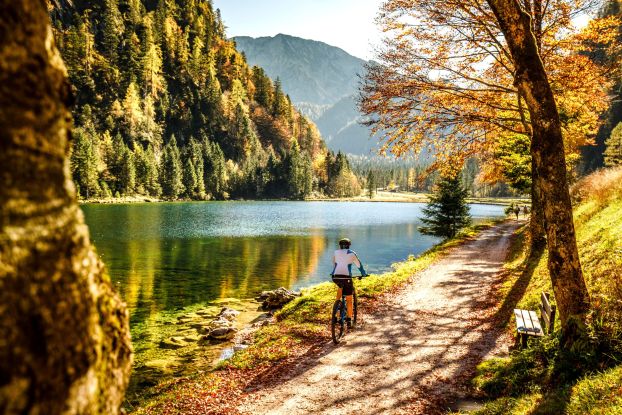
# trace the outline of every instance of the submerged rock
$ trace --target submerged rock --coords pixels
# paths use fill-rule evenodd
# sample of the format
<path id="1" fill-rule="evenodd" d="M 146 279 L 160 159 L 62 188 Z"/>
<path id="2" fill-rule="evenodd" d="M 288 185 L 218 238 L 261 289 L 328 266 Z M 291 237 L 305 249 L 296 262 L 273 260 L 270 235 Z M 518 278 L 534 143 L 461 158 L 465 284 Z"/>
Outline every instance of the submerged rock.
<path id="1" fill-rule="evenodd" d="M 301 294 L 287 289 L 283 287 L 278 288 L 278 289 L 270 291 L 265 291 L 260 294 L 257 301 L 262 301 L 262 308 L 265 310 L 273 310 L 281 308 L 286 304 L 293 300 L 301 295 Z"/>
<path id="2" fill-rule="evenodd" d="M 174 336 L 167 339 L 161 341 L 159 347 L 163 349 L 178 349 L 187 346 L 188 344 L 182 337 L 178 337 Z"/>

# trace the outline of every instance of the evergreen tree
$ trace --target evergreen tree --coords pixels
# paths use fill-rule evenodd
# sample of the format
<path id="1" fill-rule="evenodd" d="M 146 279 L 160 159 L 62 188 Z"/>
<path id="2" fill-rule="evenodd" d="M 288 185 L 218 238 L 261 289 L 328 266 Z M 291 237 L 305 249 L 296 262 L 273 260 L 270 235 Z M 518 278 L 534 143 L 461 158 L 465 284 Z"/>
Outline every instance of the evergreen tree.
<path id="1" fill-rule="evenodd" d="M 376 194 L 376 186 L 375 177 L 372 170 L 370 169 L 367 176 L 367 183 L 368 195 L 369 199 L 373 199 L 375 192 Z"/>
<path id="2" fill-rule="evenodd" d="M 163 153 L 161 163 L 161 181 L 163 195 L 171 199 L 175 199 L 184 192 L 185 188 L 182 182 L 182 169 L 181 160 L 175 137 L 172 135 Z"/>
<path id="3" fill-rule="evenodd" d="M 469 208 L 466 201 L 467 191 L 463 186 L 459 174 L 454 177 L 442 177 L 438 182 L 434 191 L 430 197 L 430 201 L 423 211 L 425 218 L 422 218 L 422 222 L 427 226 L 420 228 L 422 233 L 447 238 L 454 237 L 460 229 L 470 224 L 471 220 L 469 213 Z"/>
<path id="4" fill-rule="evenodd" d="M 124 24 L 118 6 L 118 0 L 105 0 L 104 3 L 102 30 L 102 51 L 108 62 L 112 67 L 116 67 L 118 56 L 118 50 L 121 38 L 124 31 Z"/>
<path id="5" fill-rule="evenodd" d="M 606 148 L 604 154 L 604 163 L 606 167 L 610 167 L 620 165 L 622 165 L 622 122 L 620 122 L 612 131 L 609 137 L 605 142 Z"/>
<path id="6" fill-rule="evenodd" d="M 187 157 L 185 161 L 183 171 L 183 175 L 182 182 L 185 188 L 185 193 L 188 198 L 194 198 L 196 194 L 197 180 L 197 176 L 191 157 Z"/>
<path id="7" fill-rule="evenodd" d="M 205 199 L 206 193 L 205 187 L 204 168 L 204 160 L 202 146 L 195 140 L 192 137 L 189 144 L 189 158 L 193 166 L 196 177 L 196 181 L 195 186 L 193 192 L 193 198 L 201 200 Z"/>
<path id="8" fill-rule="evenodd" d="M 281 82 L 278 77 L 275 82 L 274 89 L 274 97 L 272 105 L 272 116 L 276 118 L 283 117 L 287 116 L 287 101 L 284 94 L 282 90 L 282 86 Z"/>
<path id="9" fill-rule="evenodd" d="M 70 161 L 73 179 L 79 187 L 80 196 L 88 199 L 97 196 L 100 190 L 98 179 L 97 167 L 99 163 L 95 149 L 94 138 L 89 132 L 82 128 L 76 128 L 74 131 L 74 141 Z"/>
<path id="10" fill-rule="evenodd" d="M 120 174 L 118 178 L 118 190 L 125 196 L 130 196 L 135 194 L 136 184 L 136 171 L 134 157 L 134 153 L 125 145 L 123 145 L 119 153 L 120 161 Z"/>
<path id="11" fill-rule="evenodd" d="M 143 150 L 141 146 L 137 146 L 134 153 L 136 172 L 136 178 L 137 192 L 143 194 L 157 197 L 161 195 L 162 191 L 161 187 L 159 183 L 157 162 L 152 147 L 149 145 L 146 150 Z"/>

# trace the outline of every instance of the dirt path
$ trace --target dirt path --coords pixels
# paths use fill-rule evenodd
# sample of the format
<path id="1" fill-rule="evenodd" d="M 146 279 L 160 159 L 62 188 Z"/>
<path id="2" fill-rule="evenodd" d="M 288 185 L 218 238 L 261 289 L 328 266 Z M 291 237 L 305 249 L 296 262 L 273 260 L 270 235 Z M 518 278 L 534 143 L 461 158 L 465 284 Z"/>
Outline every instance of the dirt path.
<path id="1" fill-rule="evenodd" d="M 239 409 L 245 414 L 393 414 L 397 413 L 418 414 L 442 413 L 448 402 L 462 397 L 467 391 L 467 382 L 477 364 L 486 356 L 504 354 L 508 341 L 492 323 L 495 310 L 489 295 L 504 261 L 512 232 L 517 228 L 517 222 L 503 224 L 485 231 L 475 240 L 455 249 L 445 258 L 421 273 L 382 311 L 366 317 L 360 328 L 346 337 L 346 341 L 337 346 L 330 344 L 325 346 L 319 359 L 305 359 L 276 384 L 260 386 L 257 391 L 249 391 L 249 395 Z"/>

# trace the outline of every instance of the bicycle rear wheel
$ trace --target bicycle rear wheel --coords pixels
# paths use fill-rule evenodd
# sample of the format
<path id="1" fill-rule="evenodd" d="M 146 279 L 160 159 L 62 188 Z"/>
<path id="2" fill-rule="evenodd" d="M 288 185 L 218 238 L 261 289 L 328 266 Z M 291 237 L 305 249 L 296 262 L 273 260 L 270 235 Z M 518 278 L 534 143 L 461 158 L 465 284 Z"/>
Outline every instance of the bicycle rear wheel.
<path id="1" fill-rule="evenodd" d="M 342 316 L 342 307 L 344 306 L 341 300 L 336 300 L 333 306 L 331 317 L 331 331 L 333 342 L 337 345 L 344 333 L 344 326 L 345 322 Z"/>

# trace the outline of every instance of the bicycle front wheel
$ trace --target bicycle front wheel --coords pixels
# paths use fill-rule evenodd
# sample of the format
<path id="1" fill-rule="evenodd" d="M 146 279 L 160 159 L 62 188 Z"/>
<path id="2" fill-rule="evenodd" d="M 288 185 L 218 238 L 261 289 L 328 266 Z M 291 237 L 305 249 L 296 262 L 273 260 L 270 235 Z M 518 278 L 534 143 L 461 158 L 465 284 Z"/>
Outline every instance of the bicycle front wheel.
<path id="1" fill-rule="evenodd" d="M 331 317 L 331 331 L 333 342 L 337 345 L 344 333 L 344 326 L 345 322 L 342 313 L 342 308 L 344 305 L 341 300 L 336 300 L 333 306 Z"/>

